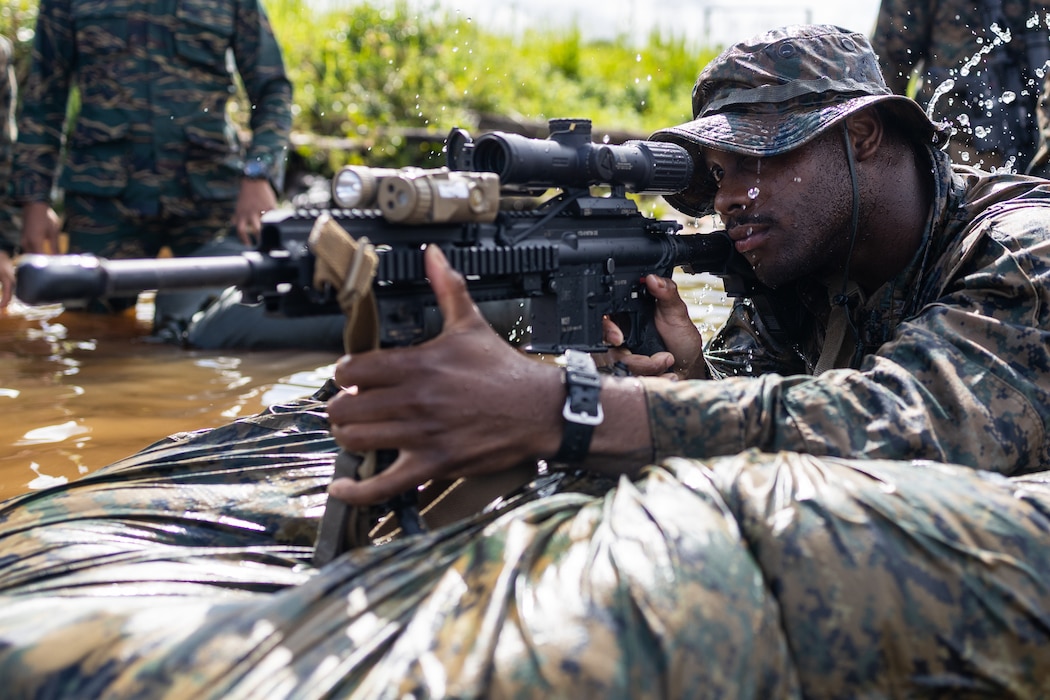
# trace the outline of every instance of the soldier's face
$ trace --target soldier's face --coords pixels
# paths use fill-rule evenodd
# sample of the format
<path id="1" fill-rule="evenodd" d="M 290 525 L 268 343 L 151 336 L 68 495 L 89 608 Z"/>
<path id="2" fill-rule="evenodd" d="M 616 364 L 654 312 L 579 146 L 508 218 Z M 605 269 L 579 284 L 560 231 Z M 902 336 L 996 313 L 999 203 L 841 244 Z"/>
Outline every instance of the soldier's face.
<path id="1" fill-rule="evenodd" d="M 848 258 L 852 196 L 848 167 L 840 129 L 832 128 L 813 141 L 790 152 L 773 157 L 759 158 L 710 149 L 702 149 L 707 165 L 719 186 L 713 203 L 738 251 L 748 259 L 760 280 L 771 287 L 811 276 L 825 277 L 842 268 Z"/>

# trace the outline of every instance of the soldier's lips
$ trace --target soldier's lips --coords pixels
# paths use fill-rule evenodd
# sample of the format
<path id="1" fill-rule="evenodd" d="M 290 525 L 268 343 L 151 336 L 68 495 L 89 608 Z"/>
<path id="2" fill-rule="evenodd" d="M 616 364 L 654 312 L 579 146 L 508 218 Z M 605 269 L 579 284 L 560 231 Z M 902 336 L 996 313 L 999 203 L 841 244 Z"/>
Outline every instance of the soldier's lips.
<path id="1" fill-rule="evenodd" d="M 754 224 L 744 224 L 731 228 L 728 232 L 729 236 L 734 242 L 734 246 L 739 253 L 746 253 L 754 250 L 763 245 L 769 236 L 768 227 L 764 225 Z"/>

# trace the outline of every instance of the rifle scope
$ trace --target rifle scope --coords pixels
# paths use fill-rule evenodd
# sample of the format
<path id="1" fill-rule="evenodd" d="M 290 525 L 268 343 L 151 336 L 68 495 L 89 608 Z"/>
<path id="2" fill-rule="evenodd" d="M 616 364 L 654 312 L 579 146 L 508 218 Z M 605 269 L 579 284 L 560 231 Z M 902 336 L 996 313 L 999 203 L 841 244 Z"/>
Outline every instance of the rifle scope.
<path id="1" fill-rule="evenodd" d="M 550 135 L 548 139 L 535 139 L 512 133 L 490 132 L 473 141 L 462 130 L 452 130 L 447 143 L 449 166 L 452 170 L 468 170 L 497 173 L 502 184 L 535 187 L 582 188 L 594 185 L 624 186 L 630 192 L 651 194 L 675 194 L 689 186 L 694 168 L 693 159 L 683 147 L 673 143 L 635 140 L 618 145 L 591 142 L 591 120 L 583 119 L 553 119 L 549 121 Z"/>

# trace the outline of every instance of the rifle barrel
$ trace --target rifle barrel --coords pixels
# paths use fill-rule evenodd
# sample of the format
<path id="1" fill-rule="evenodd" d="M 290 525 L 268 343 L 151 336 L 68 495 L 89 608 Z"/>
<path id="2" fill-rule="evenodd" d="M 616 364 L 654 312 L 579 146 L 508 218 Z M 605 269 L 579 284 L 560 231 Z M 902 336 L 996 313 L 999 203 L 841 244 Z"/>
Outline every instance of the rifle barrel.
<path id="1" fill-rule="evenodd" d="M 262 281 L 267 276 L 280 283 L 280 270 L 258 253 L 247 252 L 238 255 L 155 259 L 110 260 L 89 255 L 25 255 L 19 262 L 16 281 L 16 297 L 28 304 L 52 303 L 76 299 L 88 299 L 135 295 L 144 290 L 174 290 L 232 286 Z"/>

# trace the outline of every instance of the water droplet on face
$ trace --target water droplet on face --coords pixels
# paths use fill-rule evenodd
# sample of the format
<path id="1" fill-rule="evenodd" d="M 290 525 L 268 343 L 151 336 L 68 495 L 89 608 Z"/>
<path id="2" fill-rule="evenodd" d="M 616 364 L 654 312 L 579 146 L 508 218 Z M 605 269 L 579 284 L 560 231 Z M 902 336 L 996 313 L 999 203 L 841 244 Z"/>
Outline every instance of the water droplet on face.
<path id="1" fill-rule="evenodd" d="M 801 177 L 797 176 L 796 175 L 793 179 L 794 182 L 797 183 L 801 183 L 802 181 Z"/>
<path id="2" fill-rule="evenodd" d="M 756 200 L 760 193 L 759 187 L 753 187 L 748 190 L 747 194 L 748 198 L 752 200 Z"/>

